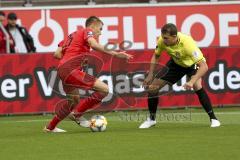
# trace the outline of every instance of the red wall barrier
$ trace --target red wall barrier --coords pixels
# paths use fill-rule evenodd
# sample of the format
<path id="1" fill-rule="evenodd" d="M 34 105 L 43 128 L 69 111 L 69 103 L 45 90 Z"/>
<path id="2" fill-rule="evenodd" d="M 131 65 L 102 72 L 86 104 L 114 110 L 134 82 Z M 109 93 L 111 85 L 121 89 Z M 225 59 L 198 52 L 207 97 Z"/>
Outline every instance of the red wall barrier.
<path id="1" fill-rule="evenodd" d="M 1 89 L 0 96 L 0 114 L 21 113 L 53 112 L 55 103 L 61 99 L 63 92 L 58 78 L 55 77 L 55 68 L 58 62 L 53 58 L 51 54 L 14 54 L 12 55 L 1 55 L 0 72 L 0 85 Z M 92 53 L 99 58 L 89 62 L 92 67 L 87 71 L 92 72 L 109 85 L 110 89 L 114 96 L 110 95 L 106 98 L 107 102 L 102 105 L 108 109 L 146 108 L 146 102 L 145 96 L 137 83 L 143 79 L 142 73 L 147 71 L 149 67 L 149 63 L 153 50 L 146 50 L 144 51 L 134 51 L 128 52 L 134 55 L 134 59 L 127 63 L 124 61 L 107 56 L 100 53 Z M 205 55 L 209 67 L 209 71 L 204 77 L 204 85 L 214 105 L 240 105 L 240 65 L 239 61 L 240 57 L 240 48 L 208 48 L 202 50 Z M 170 107 L 199 106 L 198 100 L 195 94 L 192 92 L 182 90 L 180 82 L 171 88 L 166 88 L 161 93 L 159 107 Z M 170 58 L 165 54 L 162 55 L 160 64 L 164 64 Z M 88 93 L 80 92 L 84 96 Z M 184 83 L 184 77 L 181 82 Z M 48 84 L 50 80 L 51 85 Z M 54 89 L 52 87 L 54 83 Z M 96 71 L 102 69 L 101 71 Z"/>

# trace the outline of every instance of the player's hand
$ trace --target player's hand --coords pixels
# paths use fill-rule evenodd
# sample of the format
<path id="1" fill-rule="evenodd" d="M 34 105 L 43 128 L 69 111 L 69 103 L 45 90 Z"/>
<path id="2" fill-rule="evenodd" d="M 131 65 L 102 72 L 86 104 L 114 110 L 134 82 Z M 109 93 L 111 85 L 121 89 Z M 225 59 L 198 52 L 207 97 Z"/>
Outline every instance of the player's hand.
<path id="1" fill-rule="evenodd" d="M 191 90 L 193 87 L 193 83 L 189 81 L 190 82 L 188 82 L 183 85 L 184 89 L 189 90 Z"/>
<path id="2" fill-rule="evenodd" d="M 149 75 L 148 75 L 143 82 L 143 87 L 145 88 L 149 85 L 150 85 L 153 79 L 153 76 Z"/>
<path id="3" fill-rule="evenodd" d="M 133 55 L 128 54 L 124 51 L 122 52 L 115 52 L 115 56 L 119 58 L 126 59 L 128 60 L 133 58 Z"/>

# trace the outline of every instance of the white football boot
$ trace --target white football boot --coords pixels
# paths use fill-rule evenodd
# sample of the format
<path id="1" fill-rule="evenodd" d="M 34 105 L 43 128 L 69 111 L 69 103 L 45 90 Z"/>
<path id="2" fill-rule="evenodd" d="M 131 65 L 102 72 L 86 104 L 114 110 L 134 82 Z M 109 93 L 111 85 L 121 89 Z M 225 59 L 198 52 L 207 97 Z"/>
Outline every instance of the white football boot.
<path id="1" fill-rule="evenodd" d="M 216 119 L 211 119 L 211 126 L 210 127 L 214 128 L 215 127 L 219 127 L 221 125 L 220 121 L 219 121 Z"/>
<path id="2" fill-rule="evenodd" d="M 73 112 L 71 112 L 68 117 L 73 121 L 75 122 L 79 125 L 85 128 L 89 128 L 90 126 L 90 121 L 83 117 L 84 116 L 77 117 L 75 113 Z"/>
<path id="3" fill-rule="evenodd" d="M 59 133 L 65 133 L 66 131 L 62 129 L 56 127 L 52 130 L 49 129 L 45 126 L 43 130 L 45 132 Z"/>
<path id="4" fill-rule="evenodd" d="M 149 128 L 153 126 L 155 126 L 156 122 L 156 120 L 151 120 L 150 118 L 146 118 L 148 119 L 142 123 L 139 127 L 141 129 Z"/>

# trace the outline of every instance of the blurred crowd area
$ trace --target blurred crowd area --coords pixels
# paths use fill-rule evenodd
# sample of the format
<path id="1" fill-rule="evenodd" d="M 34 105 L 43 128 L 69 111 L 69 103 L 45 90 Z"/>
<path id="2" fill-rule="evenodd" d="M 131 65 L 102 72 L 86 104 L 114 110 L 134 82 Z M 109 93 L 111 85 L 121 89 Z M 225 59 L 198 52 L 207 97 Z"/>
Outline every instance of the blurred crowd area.
<path id="1" fill-rule="evenodd" d="M 17 7 L 24 6 L 28 7 L 33 6 L 45 6 L 64 5 L 86 5 L 105 4 L 121 4 L 140 3 L 153 3 L 151 4 L 157 3 L 161 3 L 168 2 L 166 3 L 175 2 L 210 2 L 227 1 L 231 1 L 229 0 L 0 0 L 0 7 Z M 230 0 L 233 1 L 240 1 L 238 0 Z"/>
<path id="2" fill-rule="evenodd" d="M 0 54 L 11 53 L 33 53 L 37 52 L 32 35 L 28 31 L 25 26 L 17 23 L 18 15 L 14 11 L 14 6 L 15 7 L 22 7 L 49 6 L 55 6 L 78 5 L 87 5 L 91 6 L 95 5 L 116 4 L 153 4 L 162 3 L 167 2 L 165 3 L 188 2 L 219 2 L 224 0 L 0 0 L 0 8 L 3 8 L 3 10 L 0 9 Z M 6 7 L 12 7 L 13 9 L 10 13 L 5 13 Z"/>

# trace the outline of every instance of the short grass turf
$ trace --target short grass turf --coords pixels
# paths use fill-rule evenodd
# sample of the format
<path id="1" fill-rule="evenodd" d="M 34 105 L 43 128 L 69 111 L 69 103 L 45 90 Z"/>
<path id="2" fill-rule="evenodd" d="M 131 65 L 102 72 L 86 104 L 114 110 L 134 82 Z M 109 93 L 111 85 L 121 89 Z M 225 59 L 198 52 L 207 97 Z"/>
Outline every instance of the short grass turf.
<path id="1" fill-rule="evenodd" d="M 143 111 L 125 111 L 104 114 L 109 122 L 106 132 L 94 133 L 87 128 L 81 128 L 74 123 L 66 120 L 61 123 L 59 127 L 67 130 L 67 133 L 51 134 L 42 132 L 42 129 L 52 116 L 16 116 L 0 117 L 0 160 L 15 160 L 19 159 L 28 160 L 71 160 L 73 159 L 86 160 L 162 160 L 224 160 L 231 159 L 240 160 L 240 108 L 221 108 L 215 110 L 217 116 L 222 123 L 222 126 L 218 128 L 210 128 L 209 120 L 207 116 L 201 109 L 161 110 L 158 114 L 158 122 L 156 126 L 149 129 L 138 129 L 139 124 L 147 116 L 147 112 Z"/>

